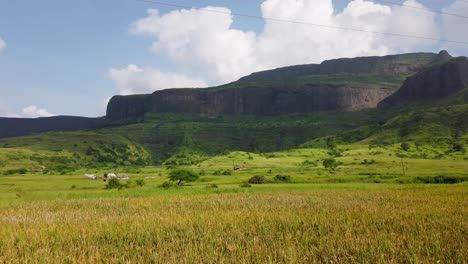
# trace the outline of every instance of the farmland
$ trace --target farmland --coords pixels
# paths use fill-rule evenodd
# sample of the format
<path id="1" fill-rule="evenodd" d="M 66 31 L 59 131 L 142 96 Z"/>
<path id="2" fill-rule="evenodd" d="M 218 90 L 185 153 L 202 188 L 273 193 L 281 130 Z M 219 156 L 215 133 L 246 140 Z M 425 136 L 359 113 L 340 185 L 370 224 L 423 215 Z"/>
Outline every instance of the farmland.
<path id="1" fill-rule="evenodd" d="M 146 262 L 161 263 L 176 262 L 199 263 L 224 262 L 265 263 L 303 263 L 320 262 L 361 263 L 440 262 L 464 263 L 467 257 L 468 224 L 465 220 L 468 216 L 467 162 L 463 154 L 451 154 L 439 159 L 421 159 L 415 153 L 402 156 L 398 146 L 370 149 L 356 145 L 338 147 L 343 150 L 337 159 L 341 165 L 334 171 L 324 168 L 320 161 L 330 156 L 325 149 L 299 149 L 280 152 L 257 154 L 246 152 L 233 152 L 207 159 L 196 165 L 182 167 L 200 173 L 200 178 L 181 187 L 162 188 L 173 165 L 140 167 L 84 168 L 64 175 L 38 172 L 0 176 L 0 263 L 23 263 L 27 262 L 50 263 Z M 110 170 L 128 174 L 131 178 L 127 189 L 106 189 L 106 182 L 85 179 L 84 172 L 100 175 Z M 263 175 L 267 182 L 243 187 L 253 175 Z M 290 176 L 291 181 L 287 183 L 274 181 L 277 174 Z M 232 171 L 233 164 L 243 164 L 248 168 L 244 171 Z"/>

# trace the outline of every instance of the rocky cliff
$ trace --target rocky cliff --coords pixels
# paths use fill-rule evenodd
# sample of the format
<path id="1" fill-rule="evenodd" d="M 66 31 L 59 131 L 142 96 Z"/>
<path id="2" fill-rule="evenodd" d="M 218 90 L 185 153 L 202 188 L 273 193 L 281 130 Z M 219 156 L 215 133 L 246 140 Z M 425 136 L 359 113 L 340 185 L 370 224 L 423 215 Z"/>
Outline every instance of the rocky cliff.
<path id="1" fill-rule="evenodd" d="M 438 100 L 468 88 L 468 58 L 464 57 L 460 57 L 452 59 L 447 62 L 434 65 L 407 79 L 402 86 L 397 92 L 380 103 L 379 106 L 389 106 L 397 104 L 419 101 Z M 468 102 L 467 98 L 465 98 L 465 103 Z"/>
<path id="2" fill-rule="evenodd" d="M 236 82 L 218 87 L 202 89 L 171 89 L 158 91 L 150 95 L 116 96 L 109 101 L 107 112 L 107 119 L 126 119 L 143 117 L 147 112 L 158 113 L 190 113 L 196 115 L 208 117 L 215 117 L 221 115 L 257 115 L 261 116 L 316 112 L 321 111 L 355 111 L 376 107 L 378 103 L 392 94 L 399 88 L 405 78 L 418 72 L 430 65 L 449 59 L 450 55 L 444 51 L 438 54 L 428 53 L 418 53 L 378 57 L 368 57 L 349 59 L 342 59 L 326 61 L 321 64 L 302 65 L 255 73 Z"/>

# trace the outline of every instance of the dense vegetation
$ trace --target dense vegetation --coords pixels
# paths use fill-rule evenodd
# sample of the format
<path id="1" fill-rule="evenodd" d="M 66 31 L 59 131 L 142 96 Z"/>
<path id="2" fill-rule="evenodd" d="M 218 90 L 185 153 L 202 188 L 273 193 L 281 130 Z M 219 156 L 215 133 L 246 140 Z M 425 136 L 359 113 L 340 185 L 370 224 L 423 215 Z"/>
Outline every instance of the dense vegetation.
<path id="1" fill-rule="evenodd" d="M 259 116 L 221 116 L 208 118 L 187 114 L 146 114 L 135 119 L 107 120 L 104 127 L 88 131 L 56 132 L 0 140 L 0 263 L 56 263 L 109 262 L 202 263 L 206 262 L 263 263 L 465 263 L 468 256 L 468 199 L 468 92 L 466 88 L 443 98 L 404 103 L 358 112 L 321 112 L 297 115 Z M 396 71 L 398 77 L 377 75 L 391 63 L 430 63 L 434 54 L 419 54 L 387 59 L 371 58 L 373 65 L 350 63 L 348 59 L 318 67 L 313 65 L 287 68 L 278 71 L 285 76 L 294 75 L 298 84 L 317 83 L 339 84 L 343 82 L 391 87 L 407 73 L 404 67 Z M 240 81 L 267 84 L 271 72 L 263 72 Z M 331 74 L 320 76 L 305 76 L 302 70 L 323 71 Z M 105 174 L 117 177 L 105 181 L 97 180 Z M 344 74 L 329 73 L 338 69 L 351 71 Z M 132 96 L 137 102 L 146 96 Z M 234 88 L 227 85 L 216 89 Z M 357 74 L 353 70 L 370 72 Z"/>

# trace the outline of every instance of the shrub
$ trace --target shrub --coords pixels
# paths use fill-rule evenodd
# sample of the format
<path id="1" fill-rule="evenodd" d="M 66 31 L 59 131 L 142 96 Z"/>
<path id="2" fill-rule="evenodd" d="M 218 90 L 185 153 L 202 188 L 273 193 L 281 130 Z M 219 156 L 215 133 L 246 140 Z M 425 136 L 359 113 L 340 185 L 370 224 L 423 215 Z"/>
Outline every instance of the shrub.
<path id="1" fill-rule="evenodd" d="M 157 186 L 165 189 L 168 189 L 174 186 L 175 185 L 171 182 L 167 181 L 165 183 L 164 181 L 161 185 Z"/>
<path id="2" fill-rule="evenodd" d="M 225 176 L 229 175 L 232 175 L 232 172 L 230 170 L 226 170 L 222 172 L 222 175 L 227 175 Z"/>
<path id="3" fill-rule="evenodd" d="M 143 180 L 145 179 L 137 179 L 135 182 L 137 186 L 141 186 L 140 187 L 145 185 L 147 183 Z"/>
<path id="4" fill-rule="evenodd" d="M 456 152 L 460 152 L 464 151 L 464 145 L 456 143 L 452 145 L 452 151 Z"/>
<path id="5" fill-rule="evenodd" d="M 205 187 L 205 188 L 209 189 L 213 189 L 218 188 L 218 185 L 214 184 L 210 184 Z"/>
<path id="6" fill-rule="evenodd" d="M 22 175 L 27 173 L 28 172 L 27 169 L 23 168 L 19 168 L 21 169 L 10 169 L 4 172 L 3 174 L 5 175 L 22 174 Z"/>
<path id="7" fill-rule="evenodd" d="M 113 178 L 109 180 L 105 188 L 108 189 L 120 189 L 118 190 L 122 189 L 125 185 L 121 183 L 118 179 L 114 178 Z"/>
<path id="8" fill-rule="evenodd" d="M 287 175 L 276 175 L 274 178 L 275 182 L 288 183 L 292 182 L 291 181 L 291 176 Z"/>
<path id="9" fill-rule="evenodd" d="M 242 188 L 248 188 L 253 187 L 251 185 L 247 183 L 244 183 L 239 186 Z"/>
<path id="10" fill-rule="evenodd" d="M 430 177 L 417 177 L 413 180 L 418 183 L 435 184 L 452 184 L 459 183 L 463 182 L 468 181 L 468 177 L 460 177 L 446 176 L 438 175 L 440 176 Z"/>
<path id="11" fill-rule="evenodd" d="M 256 175 L 256 176 L 251 177 L 248 182 L 248 183 L 253 184 L 265 184 L 266 182 L 266 178 L 264 176 L 260 175 Z"/>
<path id="12" fill-rule="evenodd" d="M 302 162 L 301 165 L 306 166 L 316 166 L 318 165 L 317 162 L 309 160 L 306 160 Z"/>
<path id="13" fill-rule="evenodd" d="M 371 165 L 376 163 L 376 161 L 372 159 L 373 160 L 368 161 L 367 159 L 364 159 L 363 163 L 362 161 L 361 164 L 366 165 Z"/>
<path id="14" fill-rule="evenodd" d="M 405 142 L 401 144 L 400 147 L 403 151 L 409 151 L 410 149 L 410 145 L 407 143 Z"/>

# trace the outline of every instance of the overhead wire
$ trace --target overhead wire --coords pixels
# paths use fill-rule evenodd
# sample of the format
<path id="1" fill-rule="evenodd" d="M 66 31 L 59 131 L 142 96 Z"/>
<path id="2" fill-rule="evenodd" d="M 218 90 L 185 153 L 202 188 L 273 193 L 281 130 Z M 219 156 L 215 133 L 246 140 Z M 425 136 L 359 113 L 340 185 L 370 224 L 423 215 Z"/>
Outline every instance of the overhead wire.
<path id="1" fill-rule="evenodd" d="M 409 5 L 404 3 L 400 3 L 391 1 L 383 0 L 371 0 L 374 2 L 378 2 L 393 5 L 401 6 L 407 8 L 421 10 L 429 12 L 452 16 L 461 18 L 468 19 L 468 16 L 463 15 L 459 14 L 436 10 L 424 7 L 415 6 L 413 5 Z M 462 0 L 457 0 L 460 1 Z"/>
<path id="2" fill-rule="evenodd" d="M 357 32 L 391 36 L 396 37 L 400 37 L 426 40 L 442 42 L 456 44 L 464 45 L 468 45 L 468 42 L 448 39 L 444 39 L 425 36 L 420 36 L 388 32 L 384 32 L 354 28 L 329 25 L 315 23 L 304 21 L 290 20 L 279 18 L 268 17 L 256 15 L 246 14 L 234 12 L 230 12 L 205 8 L 196 7 L 184 5 L 153 0 L 134 0 L 136 1 L 155 4 L 163 6 L 173 7 L 185 9 L 191 9 L 206 12 L 221 14 L 240 17 L 244 17 L 254 19 L 258 19 L 268 21 L 280 22 L 294 24 L 307 25 L 317 27 L 333 29 L 349 31 Z"/>

